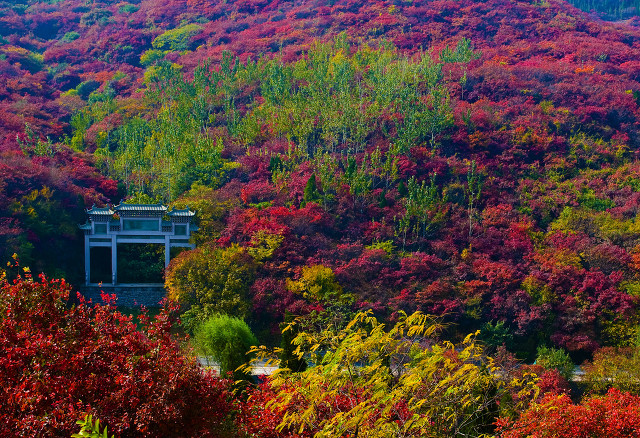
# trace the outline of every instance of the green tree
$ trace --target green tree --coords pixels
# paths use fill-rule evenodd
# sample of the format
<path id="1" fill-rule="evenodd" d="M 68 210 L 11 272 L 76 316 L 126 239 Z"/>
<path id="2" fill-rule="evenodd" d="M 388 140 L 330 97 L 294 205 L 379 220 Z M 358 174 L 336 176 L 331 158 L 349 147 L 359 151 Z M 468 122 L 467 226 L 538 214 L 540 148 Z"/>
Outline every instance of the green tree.
<path id="1" fill-rule="evenodd" d="M 510 352 L 513 345 L 513 336 L 509 329 L 505 324 L 504 321 L 497 321 L 494 323 L 490 321 L 484 324 L 478 337 L 483 342 L 484 342 L 488 349 L 495 351 L 495 349 L 504 345 Z"/>
<path id="2" fill-rule="evenodd" d="M 308 179 L 303 192 L 303 198 L 304 204 L 318 200 L 320 197 L 317 186 L 316 176 L 314 172 Z"/>
<path id="3" fill-rule="evenodd" d="M 407 194 L 404 200 L 405 211 L 397 220 L 397 232 L 402 240 L 404 250 L 409 234 L 415 238 L 423 238 L 443 221 L 445 212 L 442 208 L 444 199 L 435 183 L 436 175 L 435 173 L 431 175 L 430 182 L 423 181 L 419 184 L 413 176 L 408 181 L 406 187 Z"/>
<path id="4" fill-rule="evenodd" d="M 475 160 L 470 162 L 467 174 L 467 184 L 465 188 L 465 192 L 467 203 L 467 209 L 469 225 L 469 238 L 471 238 L 477 205 L 477 203 L 480 199 L 482 187 L 482 178 L 477 169 L 477 165 Z"/>
<path id="5" fill-rule="evenodd" d="M 296 319 L 291 313 L 287 312 L 285 314 L 284 322 L 280 326 L 282 331 L 281 336 L 281 342 L 279 354 L 279 366 L 282 368 L 287 368 L 294 372 L 299 372 L 307 370 L 307 362 L 294 353 L 296 347 L 293 343 L 299 332 L 299 327 L 290 324 Z"/>

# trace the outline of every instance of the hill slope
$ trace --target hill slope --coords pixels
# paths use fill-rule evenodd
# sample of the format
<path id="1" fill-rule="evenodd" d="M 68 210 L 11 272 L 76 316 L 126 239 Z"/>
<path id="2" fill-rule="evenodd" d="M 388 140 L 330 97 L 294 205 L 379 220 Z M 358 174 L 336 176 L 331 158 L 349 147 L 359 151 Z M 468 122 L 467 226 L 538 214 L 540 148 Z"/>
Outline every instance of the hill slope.
<path id="1" fill-rule="evenodd" d="M 69 148 L 94 152 L 97 164 L 108 177 L 121 181 L 130 194 L 141 190 L 158 199 L 196 206 L 201 212 L 200 250 L 175 260 L 172 271 L 218 257 L 230 268 L 215 275 L 213 291 L 229 285 L 234 259 L 252 265 L 234 290 L 243 304 L 232 309 L 266 325 L 282 318 L 285 311 L 300 312 L 340 291 L 353 294 L 358 304 L 385 313 L 417 309 L 444 315 L 461 326 L 461 331 L 482 327 L 491 332 L 501 320 L 524 353 L 549 341 L 582 355 L 602 344 L 621 345 L 633 337 L 638 305 L 638 189 L 638 102 L 640 94 L 640 33 L 631 26 L 596 21 L 566 3 L 510 0 L 405 2 L 326 1 L 304 2 L 193 2 L 94 3 L 91 8 L 72 1 L 5 6 L 2 22 L 4 59 L 0 60 L 3 129 L 7 133 L 2 160 L 19 149 L 12 139 L 26 121 L 44 135 L 69 136 L 65 143 Z M 324 297 L 303 294 L 326 279 Z M 6 200 L 3 216 L 14 218 Z"/>

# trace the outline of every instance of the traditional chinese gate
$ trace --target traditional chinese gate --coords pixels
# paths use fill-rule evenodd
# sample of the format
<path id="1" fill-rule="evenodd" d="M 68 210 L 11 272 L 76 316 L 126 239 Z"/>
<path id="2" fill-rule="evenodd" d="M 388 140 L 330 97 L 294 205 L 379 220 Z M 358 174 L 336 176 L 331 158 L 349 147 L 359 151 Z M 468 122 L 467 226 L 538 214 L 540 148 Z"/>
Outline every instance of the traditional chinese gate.
<path id="1" fill-rule="evenodd" d="M 122 204 L 112 207 L 108 206 L 101 208 L 93 207 L 87 211 L 88 221 L 80 227 L 84 232 L 85 276 L 85 291 L 100 285 L 91 282 L 91 248 L 108 247 L 111 252 L 111 287 L 119 287 L 109 292 L 113 292 L 117 295 L 124 290 L 130 290 L 137 287 L 142 291 L 153 287 L 162 288 L 162 284 L 155 285 L 133 284 L 118 284 L 117 244 L 164 244 L 165 256 L 164 264 L 166 269 L 170 261 L 171 248 L 180 247 L 193 249 L 196 245 L 189 243 L 191 233 L 198 229 L 192 222 L 195 213 L 188 208 L 181 210 L 173 209 L 169 211 L 166 206 L 159 204 Z M 103 289 L 107 284 L 100 284 Z"/>

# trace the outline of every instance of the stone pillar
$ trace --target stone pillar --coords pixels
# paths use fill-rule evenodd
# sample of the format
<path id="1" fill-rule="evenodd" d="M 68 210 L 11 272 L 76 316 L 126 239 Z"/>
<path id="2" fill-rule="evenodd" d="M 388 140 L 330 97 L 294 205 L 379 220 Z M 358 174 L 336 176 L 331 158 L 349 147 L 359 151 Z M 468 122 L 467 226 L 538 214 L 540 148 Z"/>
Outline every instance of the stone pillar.
<path id="1" fill-rule="evenodd" d="M 170 236 L 166 235 L 165 238 L 165 269 L 167 268 L 170 262 L 170 247 L 171 249 L 170 242 Z"/>
<path id="2" fill-rule="evenodd" d="M 89 239 L 90 239 L 89 235 L 85 234 L 84 239 L 84 244 L 85 266 L 85 283 L 87 286 L 90 282 L 90 244 Z"/>
<path id="3" fill-rule="evenodd" d="M 112 274 L 112 283 L 114 286 L 117 282 L 117 238 L 114 234 L 111 239 L 112 239 L 111 244 L 111 254 Z"/>

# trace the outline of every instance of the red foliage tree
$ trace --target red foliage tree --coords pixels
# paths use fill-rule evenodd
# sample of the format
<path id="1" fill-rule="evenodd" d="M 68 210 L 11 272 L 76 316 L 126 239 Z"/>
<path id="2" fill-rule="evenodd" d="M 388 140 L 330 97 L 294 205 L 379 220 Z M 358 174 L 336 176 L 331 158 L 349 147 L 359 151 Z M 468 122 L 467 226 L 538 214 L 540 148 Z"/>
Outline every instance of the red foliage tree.
<path id="1" fill-rule="evenodd" d="M 231 409 L 228 383 L 202 371 L 193 360 L 186 358 L 170 334 L 171 320 L 168 306 L 153 320 L 143 315 L 140 319 L 142 329 L 138 330 L 131 318 L 121 314 L 108 305 L 91 306 L 83 303 L 71 307 L 67 301 L 70 288 L 64 280 L 52 280 L 42 276 L 34 280 L 28 273 L 11 283 L 3 277 L 0 281 L 0 374 L 0 436 L 68 436 L 77 430 L 76 421 L 90 413 L 119 437 L 137 437 L 220 436 L 225 434 L 224 426 Z"/>

